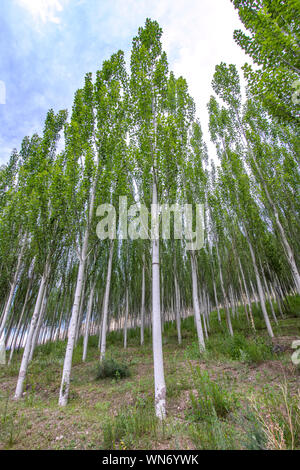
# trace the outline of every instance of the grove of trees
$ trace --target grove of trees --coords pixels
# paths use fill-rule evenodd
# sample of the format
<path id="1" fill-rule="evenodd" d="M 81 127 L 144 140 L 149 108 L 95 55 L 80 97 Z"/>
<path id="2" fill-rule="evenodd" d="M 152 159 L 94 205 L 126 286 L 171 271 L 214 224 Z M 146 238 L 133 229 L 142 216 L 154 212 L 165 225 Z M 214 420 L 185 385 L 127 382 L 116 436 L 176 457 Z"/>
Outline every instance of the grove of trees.
<path id="1" fill-rule="evenodd" d="M 215 309 L 221 322 L 220 308 L 226 311 L 226 327 L 230 336 L 235 334 L 231 321 L 237 314 L 237 307 L 242 304 L 246 323 L 255 331 L 252 302 L 259 304 L 269 337 L 274 337 L 271 321 L 278 323 L 272 300 L 277 302 L 279 313 L 283 316 L 283 301 L 287 294 L 300 293 L 299 244 L 300 181 L 298 143 L 299 105 L 291 99 L 295 90 L 292 85 L 299 77 L 299 4 L 293 0 L 231 0 L 250 36 L 236 30 L 234 39 L 260 66 L 257 70 L 245 65 L 246 100 L 241 99 L 241 78 L 235 65 L 222 63 L 216 66 L 212 84 L 213 93 L 208 102 L 210 137 L 216 148 L 217 159 L 209 155 L 186 80 L 169 70 L 168 61 L 161 42 L 162 30 L 156 21 L 148 19 L 133 40 L 129 68 L 125 63 L 123 51 L 119 51 L 105 61 L 95 77 L 87 73 L 83 88 L 76 91 L 71 112 L 50 110 L 46 117 L 42 134 L 24 138 L 19 150 L 14 150 L 7 164 L 0 168 L 0 334 L 9 350 L 8 361 L 12 361 L 16 349 L 24 348 L 14 399 L 22 398 L 28 366 L 34 356 L 36 345 L 48 341 L 67 340 L 58 401 L 60 406 L 68 404 L 73 350 L 81 336 L 84 341 L 82 361 L 86 360 L 89 335 L 99 335 L 99 361 L 105 360 L 107 331 L 111 328 L 124 329 L 124 348 L 128 347 L 128 327 L 139 327 L 142 346 L 145 326 L 151 326 L 153 349 L 156 415 L 162 419 L 166 412 L 166 392 L 162 343 L 164 321 L 176 321 L 179 345 L 181 341 L 181 319 L 190 314 L 194 315 L 200 351 L 205 350 L 205 343 L 210 334 L 210 314 Z M 137 213 L 141 204 L 162 208 L 153 211 L 152 216 L 158 220 L 164 205 L 203 204 L 204 241 L 201 250 L 189 250 L 184 239 L 175 239 L 173 227 L 169 238 L 125 238 L 119 223 L 104 241 L 97 237 L 97 225 L 104 215 L 96 210 L 104 202 L 113 205 L 120 216 L 119 198 L 124 196 Z M 139 231 L 150 230 L 140 224 Z"/>

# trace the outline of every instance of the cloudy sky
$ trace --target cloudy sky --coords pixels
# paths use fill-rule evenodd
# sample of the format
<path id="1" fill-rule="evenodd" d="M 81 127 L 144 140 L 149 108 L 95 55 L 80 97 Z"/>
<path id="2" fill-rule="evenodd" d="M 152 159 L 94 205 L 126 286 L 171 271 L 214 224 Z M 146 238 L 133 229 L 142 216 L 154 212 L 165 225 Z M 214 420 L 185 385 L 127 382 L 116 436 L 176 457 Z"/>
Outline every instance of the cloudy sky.
<path id="1" fill-rule="evenodd" d="M 13 148 L 19 149 L 23 136 L 41 132 L 47 109 L 71 109 L 74 92 L 83 85 L 85 72 L 94 72 L 101 67 L 101 63 L 117 50 L 123 49 L 128 60 L 133 36 L 137 33 L 138 27 L 143 25 L 147 17 L 157 20 L 163 29 L 163 46 L 167 53 L 171 70 L 187 79 L 207 141 L 208 141 L 206 105 L 212 92 L 211 83 L 215 65 L 222 61 L 240 66 L 248 60 L 241 49 L 233 41 L 233 30 L 242 26 L 230 0 L 0 0 L 0 164 L 7 161 Z"/>

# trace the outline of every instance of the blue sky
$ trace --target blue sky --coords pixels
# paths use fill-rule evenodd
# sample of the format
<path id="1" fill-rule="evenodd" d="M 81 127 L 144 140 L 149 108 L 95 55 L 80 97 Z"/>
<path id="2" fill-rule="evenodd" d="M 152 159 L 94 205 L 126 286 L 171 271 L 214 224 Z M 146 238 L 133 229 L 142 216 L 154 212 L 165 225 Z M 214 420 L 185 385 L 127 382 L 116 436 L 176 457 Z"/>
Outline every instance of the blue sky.
<path id="1" fill-rule="evenodd" d="M 248 60 L 241 49 L 233 41 L 233 29 L 242 27 L 237 14 L 229 0 L 0 0 L 0 164 L 6 163 L 13 148 L 19 149 L 24 136 L 31 135 L 35 132 L 41 133 L 47 110 L 71 109 L 74 93 L 83 83 L 85 73 L 94 72 L 101 67 L 102 62 L 119 49 L 124 50 L 128 61 L 132 39 L 148 17 L 157 20 L 163 29 L 163 46 L 167 53 L 171 70 L 187 79 L 191 93 L 196 102 L 198 115 L 204 130 L 206 140 L 208 141 L 206 105 L 212 92 L 211 83 L 215 65 L 222 61 L 241 65 Z M 1 97 L 1 87 L 5 86 L 5 105 Z"/>

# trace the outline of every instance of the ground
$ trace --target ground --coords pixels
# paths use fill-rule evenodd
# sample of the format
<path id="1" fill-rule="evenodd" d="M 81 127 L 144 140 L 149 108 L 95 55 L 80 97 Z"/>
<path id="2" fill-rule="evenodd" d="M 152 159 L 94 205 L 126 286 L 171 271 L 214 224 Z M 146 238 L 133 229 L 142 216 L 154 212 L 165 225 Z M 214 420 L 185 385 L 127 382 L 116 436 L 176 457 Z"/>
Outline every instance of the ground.
<path id="1" fill-rule="evenodd" d="M 216 319 L 211 320 L 211 338 L 204 353 L 199 353 L 192 317 L 183 322 L 183 343 L 179 347 L 176 340 L 176 326 L 172 323 L 166 325 L 164 333 L 164 358 L 167 393 L 167 419 L 162 423 L 156 420 L 153 411 L 153 369 L 150 337 L 148 332 L 145 346 L 139 347 L 139 330 L 129 331 L 128 346 L 125 351 L 122 346 L 122 332 L 109 334 L 107 357 L 113 357 L 117 362 L 126 363 L 130 372 L 130 377 L 96 379 L 99 357 L 96 338 L 90 338 L 87 362 L 81 363 L 82 343 L 78 344 L 74 352 L 69 405 L 65 407 L 58 407 L 58 397 L 65 346 L 63 342 L 38 347 L 28 373 L 23 398 L 17 402 L 12 399 L 16 384 L 21 351 L 10 366 L 0 366 L 0 449 L 23 449 L 213 449 L 300 448 L 300 396 L 299 392 L 300 370 L 291 360 L 291 344 L 294 339 L 300 339 L 300 317 L 292 313 L 280 319 L 278 326 L 273 325 L 276 336 L 271 342 L 262 323 L 258 318 L 258 329 L 255 335 L 247 326 L 243 318 L 236 318 L 234 324 L 236 339 L 232 340 L 219 326 Z"/>

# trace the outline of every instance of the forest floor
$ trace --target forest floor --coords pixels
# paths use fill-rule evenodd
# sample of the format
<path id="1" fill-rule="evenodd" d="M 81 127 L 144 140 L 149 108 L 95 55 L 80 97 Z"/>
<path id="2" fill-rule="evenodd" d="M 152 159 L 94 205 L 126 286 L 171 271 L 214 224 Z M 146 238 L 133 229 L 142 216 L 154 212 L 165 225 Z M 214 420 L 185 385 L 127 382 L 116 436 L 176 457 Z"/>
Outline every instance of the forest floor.
<path id="1" fill-rule="evenodd" d="M 90 337 L 87 361 L 82 363 L 82 340 L 77 346 L 74 352 L 69 404 L 63 408 L 58 406 L 58 396 L 66 343 L 60 342 L 38 347 L 28 372 L 23 398 L 17 402 L 12 399 L 14 393 L 21 356 L 20 351 L 10 366 L 0 366 L 0 448 L 5 449 L 236 449 L 283 449 L 300 448 L 300 368 L 291 362 L 291 341 L 300 338 L 300 297 L 290 299 L 284 318 L 278 316 L 279 325 L 272 324 L 276 337 L 271 341 L 268 337 L 258 309 L 255 313 L 256 333 L 252 332 L 241 313 L 233 319 L 234 338 L 230 337 L 212 313 L 210 324 L 210 338 L 205 352 L 200 356 L 192 317 L 182 321 L 183 343 L 178 347 L 175 323 L 165 324 L 163 342 L 165 373 L 167 392 L 167 417 L 163 423 L 158 422 L 153 413 L 153 363 L 150 336 L 146 330 L 146 345 L 139 347 L 139 330 L 130 330 L 128 336 L 128 346 L 125 351 L 122 345 L 122 332 L 109 333 L 107 357 L 111 357 L 117 362 L 128 366 L 131 376 L 124 378 L 117 377 L 96 380 L 99 364 L 99 354 L 96 337 Z"/>

